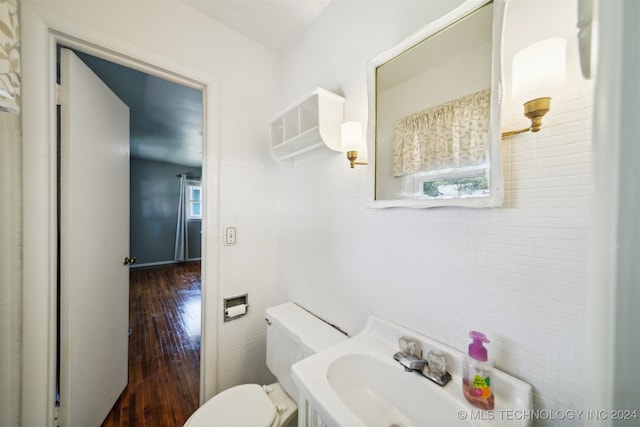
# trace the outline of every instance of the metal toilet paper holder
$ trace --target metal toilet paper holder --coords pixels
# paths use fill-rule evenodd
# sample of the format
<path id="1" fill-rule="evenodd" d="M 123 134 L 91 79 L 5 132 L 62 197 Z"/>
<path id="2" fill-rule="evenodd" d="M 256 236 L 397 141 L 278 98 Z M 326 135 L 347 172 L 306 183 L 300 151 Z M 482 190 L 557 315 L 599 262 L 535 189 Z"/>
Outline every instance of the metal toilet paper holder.
<path id="1" fill-rule="evenodd" d="M 248 303 L 248 294 L 226 298 L 223 301 L 223 318 L 224 322 L 238 319 L 244 316 L 248 313 L 249 304 Z M 229 316 L 228 312 L 231 311 L 231 312 L 238 311 L 239 306 L 244 306 L 244 311 L 240 310 L 240 314 Z M 235 307 L 237 309 L 232 309 Z"/>

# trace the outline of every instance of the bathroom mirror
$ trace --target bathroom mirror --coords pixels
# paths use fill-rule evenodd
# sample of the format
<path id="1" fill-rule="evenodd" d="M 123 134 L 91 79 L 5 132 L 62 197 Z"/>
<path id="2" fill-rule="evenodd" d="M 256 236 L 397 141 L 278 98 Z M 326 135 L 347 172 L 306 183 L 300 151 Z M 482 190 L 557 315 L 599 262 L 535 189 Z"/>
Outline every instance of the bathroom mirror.
<path id="1" fill-rule="evenodd" d="M 369 159 L 369 198 L 373 207 L 410 207 L 421 208 L 441 206 L 496 207 L 502 205 L 503 189 L 500 156 L 501 64 L 501 44 L 505 0 L 468 0 L 453 11 L 425 27 L 394 48 L 377 56 L 368 65 L 369 122 L 367 134 Z"/>

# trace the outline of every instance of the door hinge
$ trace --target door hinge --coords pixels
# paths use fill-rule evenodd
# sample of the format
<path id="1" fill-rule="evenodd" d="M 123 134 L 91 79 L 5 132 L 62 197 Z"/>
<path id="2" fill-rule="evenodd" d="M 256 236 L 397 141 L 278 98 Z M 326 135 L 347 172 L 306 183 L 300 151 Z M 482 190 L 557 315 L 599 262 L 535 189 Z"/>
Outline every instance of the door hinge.
<path id="1" fill-rule="evenodd" d="M 55 95 L 56 101 L 56 105 L 61 105 L 61 86 L 60 84 L 56 84 L 56 91 Z"/>
<path id="2" fill-rule="evenodd" d="M 62 427 L 62 423 L 60 422 L 59 411 L 59 404 L 57 403 L 54 410 L 54 419 L 55 427 Z"/>

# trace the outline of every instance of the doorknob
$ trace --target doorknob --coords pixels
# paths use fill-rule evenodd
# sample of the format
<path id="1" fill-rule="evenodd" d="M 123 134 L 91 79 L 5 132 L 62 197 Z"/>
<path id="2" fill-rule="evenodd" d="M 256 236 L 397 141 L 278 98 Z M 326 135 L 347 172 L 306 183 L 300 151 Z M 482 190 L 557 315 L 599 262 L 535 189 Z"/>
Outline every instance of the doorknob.
<path id="1" fill-rule="evenodd" d="M 133 257 L 129 258 L 128 256 L 123 259 L 123 265 L 131 265 L 135 264 L 136 260 L 136 257 Z"/>

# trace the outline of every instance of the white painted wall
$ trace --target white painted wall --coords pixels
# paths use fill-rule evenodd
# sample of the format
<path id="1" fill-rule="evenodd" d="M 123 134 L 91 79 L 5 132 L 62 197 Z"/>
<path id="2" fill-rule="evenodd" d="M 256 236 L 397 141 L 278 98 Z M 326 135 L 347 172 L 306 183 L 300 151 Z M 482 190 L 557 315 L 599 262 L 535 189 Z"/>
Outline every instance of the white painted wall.
<path id="1" fill-rule="evenodd" d="M 585 305 L 589 214 L 592 87 L 579 76 L 575 54 L 575 40 L 569 40 L 569 64 L 565 92 L 553 96 L 551 112 L 545 118 L 542 132 L 522 135 L 503 141 L 503 163 L 505 183 L 505 206 L 500 209 L 468 209 L 442 208 L 427 210 L 389 209 L 367 209 L 367 168 L 349 169 L 344 154 L 326 152 L 308 155 L 291 168 L 280 168 L 280 274 L 283 294 L 353 334 L 362 328 L 369 314 L 375 313 L 466 352 L 469 329 L 484 330 L 492 341 L 488 348 L 498 367 L 532 384 L 536 409 L 583 409 L 585 401 Z M 335 2 L 326 9 L 315 24 L 284 57 L 285 97 L 291 101 L 317 85 L 346 96 L 345 119 L 366 121 L 366 62 L 433 19 L 455 7 L 460 1 L 428 2 Z M 507 9 L 505 64 L 509 65 L 512 54 L 543 35 L 533 34 L 538 26 L 548 31 L 547 35 L 574 34 L 576 2 L 515 1 Z M 505 127 L 525 127 L 527 123 L 519 107 L 505 112 Z M 554 425 L 554 421 L 537 421 L 541 425 Z M 541 8 L 530 11 L 533 2 Z"/>
<path id="2" fill-rule="evenodd" d="M 277 277 L 277 169 L 269 154 L 266 122 L 272 113 L 271 107 L 278 97 L 279 58 L 270 50 L 209 19 L 178 1 L 146 2 L 33 0 L 21 3 L 24 98 L 23 110 L 24 156 L 22 167 L 24 182 L 25 265 L 22 394 L 22 425 L 44 426 L 52 423 L 53 404 L 52 385 L 54 319 L 55 247 L 55 190 L 50 183 L 54 182 L 55 153 L 49 132 L 53 106 L 51 80 L 47 71 L 55 59 L 51 54 L 47 28 L 54 28 L 62 33 L 208 84 L 207 134 L 205 158 L 208 229 L 203 231 L 203 243 L 207 253 L 206 292 L 207 352 L 203 357 L 206 371 L 204 399 L 231 385 L 248 381 L 266 382 L 269 378 L 265 364 L 263 311 L 275 301 Z M 222 298 L 249 292 L 250 314 L 236 322 L 222 323 Z M 238 245 L 226 248 L 219 237 L 226 226 L 238 226 Z"/>
<path id="3" fill-rule="evenodd" d="M 21 312 L 22 293 L 21 289 L 22 239 L 20 161 L 21 157 L 20 142 L 20 115 L 0 112 L 0 312 L 0 426 L 19 426 L 20 408 L 20 380 Z"/>

